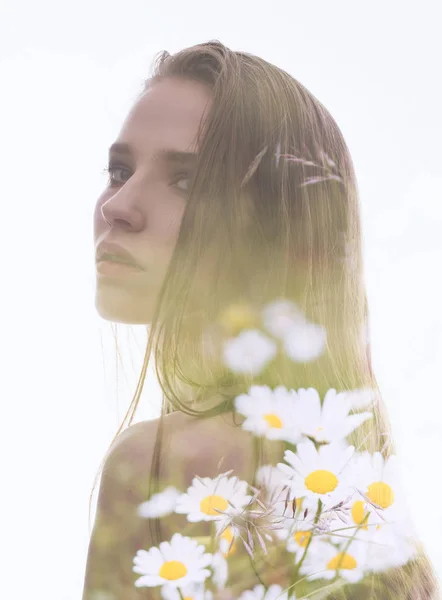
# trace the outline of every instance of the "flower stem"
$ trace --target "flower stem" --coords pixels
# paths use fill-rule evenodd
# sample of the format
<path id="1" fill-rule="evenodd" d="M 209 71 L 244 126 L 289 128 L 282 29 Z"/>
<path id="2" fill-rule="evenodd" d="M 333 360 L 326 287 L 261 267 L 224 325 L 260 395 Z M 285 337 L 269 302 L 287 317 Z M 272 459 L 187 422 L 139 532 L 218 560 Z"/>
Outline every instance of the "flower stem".
<path id="1" fill-rule="evenodd" d="M 215 521 L 212 521 L 211 529 L 212 529 L 211 535 L 210 550 L 211 553 L 214 554 L 216 549 L 216 528 Z"/>
<path id="2" fill-rule="evenodd" d="M 307 543 L 303 554 L 300 561 L 296 564 L 291 581 L 291 585 L 296 583 L 300 569 L 303 563 L 310 545 L 313 538 L 313 531 Z M 314 525 L 318 522 L 321 512 L 323 506 L 322 501 L 318 498 L 318 507 L 315 516 L 314 521 Z"/>
<path id="3" fill-rule="evenodd" d="M 178 587 L 177 589 L 179 593 L 181 600 L 184 600 L 184 598 L 183 594 L 181 590 L 182 589 Z"/>
<path id="4" fill-rule="evenodd" d="M 366 521 L 367 521 L 370 514 L 368 511 L 361 523 L 355 529 L 353 534 L 349 539 L 345 546 L 341 552 L 341 554 L 340 558 L 336 567 L 336 575 L 335 579 L 337 579 L 338 575 L 338 570 L 340 567 L 342 563 L 344 557 L 351 543 L 354 539 L 357 533 L 362 526 L 364 526 Z"/>

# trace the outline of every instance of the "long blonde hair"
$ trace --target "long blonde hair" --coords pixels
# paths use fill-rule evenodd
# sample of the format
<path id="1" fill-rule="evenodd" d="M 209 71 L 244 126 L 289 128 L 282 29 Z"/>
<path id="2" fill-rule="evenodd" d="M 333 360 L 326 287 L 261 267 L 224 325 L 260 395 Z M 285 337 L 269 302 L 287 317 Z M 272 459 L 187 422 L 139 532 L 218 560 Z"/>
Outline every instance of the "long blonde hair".
<path id="1" fill-rule="evenodd" d="M 99 473 L 128 417 L 131 424 L 142 391 L 149 359 L 154 348 L 156 371 L 163 393 L 163 405 L 152 467 L 151 492 L 159 480 L 161 428 L 164 415 L 179 410 L 202 419 L 234 408 L 233 399 L 253 384 L 285 385 L 290 388 L 315 387 L 322 396 L 330 387 L 339 390 L 369 388 L 377 392 L 373 409 L 374 419 L 358 428 L 350 440 L 358 450 L 382 451 L 385 457 L 394 451 L 388 418 L 371 365 L 370 346 L 364 334 L 368 329 L 368 309 L 364 278 L 359 197 L 353 162 L 341 131 L 330 113 L 305 87 L 285 71 L 256 56 L 231 50 L 217 40 L 192 46 L 172 55 L 165 50 L 156 57 L 151 76 L 145 81 L 143 92 L 162 78 L 179 77 L 209 85 L 214 102 L 198 133 L 199 156 L 176 246 L 161 289 L 150 329 L 143 365 L 134 397 L 101 465 Z M 256 310 L 277 297 L 293 300 L 310 320 L 323 326 L 327 332 L 327 350 L 318 360 L 308 363 L 277 363 L 262 378 L 234 374 L 216 360 L 216 341 L 226 309 L 241 301 Z M 401 598 L 429 599 L 437 584 L 430 562 L 423 549 L 411 572 L 407 567 L 394 571 L 394 590 L 403 590 Z M 158 519 L 151 519 L 153 544 L 161 541 Z"/>

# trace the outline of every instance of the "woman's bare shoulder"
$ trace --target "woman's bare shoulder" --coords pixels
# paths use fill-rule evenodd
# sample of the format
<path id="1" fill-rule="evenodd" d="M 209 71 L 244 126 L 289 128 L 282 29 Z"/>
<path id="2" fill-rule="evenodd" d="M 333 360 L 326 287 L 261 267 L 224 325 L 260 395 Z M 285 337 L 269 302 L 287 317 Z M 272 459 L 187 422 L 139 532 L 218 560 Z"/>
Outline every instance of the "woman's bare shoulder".
<path id="1" fill-rule="evenodd" d="M 241 417 L 230 412 L 202 419 L 179 411 L 164 416 L 161 443 L 162 464 L 178 466 L 191 474 L 197 473 L 202 476 L 215 476 L 219 472 L 224 472 L 231 469 L 244 473 L 253 456 L 253 447 L 250 434 L 241 429 Z M 130 454 L 134 459 L 138 458 L 144 462 L 151 457 L 158 434 L 160 418 L 133 423 L 117 437 L 117 454 Z"/>
<path id="2" fill-rule="evenodd" d="M 240 426 L 244 419 L 239 415 L 234 416 L 233 410 L 226 412 L 207 418 L 201 418 L 190 415 L 181 411 L 176 411 L 165 416 L 163 419 L 164 435 L 169 436 L 179 437 L 197 433 L 204 436 L 210 433 L 215 433 L 222 434 L 228 432 L 232 436 L 232 429 L 239 431 L 240 438 L 244 436 Z M 140 421 L 132 424 L 120 434 L 117 439 L 118 442 L 123 441 L 129 438 L 144 441 L 151 438 L 153 434 L 157 433 L 160 421 L 160 416 L 158 418 Z"/>
<path id="3" fill-rule="evenodd" d="M 162 437 L 168 444 L 181 449 L 180 451 L 189 452 L 209 442 L 212 448 L 217 444 L 225 444 L 227 440 L 238 443 L 243 443 L 250 439 L 250 434 L 241 430 L 241 424 L 244 419 L 239 415 L 234 416 L 232 411 L 226 412 L 207 418 L 199 418 L 179 411 L 163 416 L 163 433 Z M 117 444 L 128 442 L 143 445 L 147 445 L 156 439 L 160 422 L 160 418 L 142 421 L 132 424 L 117 437 Z"/>
<path id="4" fill-rule="evenodd" d="M 161 443 L 162 464 L 167 471 L 172 467 L 181 471 L 188 485 L 195 474 L 202 476 L 214 477 L 220 473 L 232 470 L 238 477 L 247 479 L 253 477 L 254 453 L 253 434 L 242 429 L 241 424 L 245 418 L 230 411 L 206 418 L 200 418 L 178 411 L 164 416 Z M 134 423 L 120 435 L 121 443 L 127 448 L 134 459 L 138 458 L 144 463 L 152 454 L 157 437 L 160 418 Z M 275 463 L 282 458 L 282 451 L 278 442 L 263 440 L 263 464 Z M 162 472 L 167 479 L 173 479 L 172 473 Z"/>

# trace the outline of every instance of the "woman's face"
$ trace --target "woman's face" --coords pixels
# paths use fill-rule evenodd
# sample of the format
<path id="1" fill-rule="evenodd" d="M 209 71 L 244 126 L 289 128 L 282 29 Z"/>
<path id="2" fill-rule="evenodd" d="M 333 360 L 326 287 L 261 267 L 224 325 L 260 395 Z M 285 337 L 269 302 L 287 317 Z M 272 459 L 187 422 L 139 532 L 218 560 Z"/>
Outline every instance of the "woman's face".
<path id="1" fill-rule="evenodd" d="M 209 88 L 195 81 L 169 78 L 153 84 L 135 104 L 129 113 L 115 142 L 126 146 L 109 150 L 110 181 L 97 201 L 94 213 L 94 243 L 100 255 L 100 244 L 113 243 L 125 249 L 143 269 L 138 270 L 107 262 L 97 263 L 96 284 L 96 308 L 103 318 L 114 322 L 146 324 L 150 322 L 155 302 L 176 242 L 187 199 L 187 192 L 192 174 L 192 157 L 173 153 L 196 153 L 195 139 L 201 120 L 210 108 L 211 95 Z"/>

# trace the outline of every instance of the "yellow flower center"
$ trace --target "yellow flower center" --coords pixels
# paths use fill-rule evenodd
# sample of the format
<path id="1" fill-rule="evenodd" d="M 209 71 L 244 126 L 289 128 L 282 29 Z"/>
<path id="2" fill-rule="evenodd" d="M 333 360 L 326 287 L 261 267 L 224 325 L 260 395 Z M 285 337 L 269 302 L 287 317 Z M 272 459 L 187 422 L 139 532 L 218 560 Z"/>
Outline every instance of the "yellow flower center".
<path id="1" fill-rule="evenodd" d="M 164 562 L 160 569 L 159 574 L 162 578 L 169 580 L 176 580 L 183 577 L 187 574 L 187 569 L 183 563 L 179 561 L 172 560 Z"/>
<path id="2" fill-rule="evenodd" d="M 269 427 L 278 428 L 282 428 L 282 422 L 280 418 L 276 415 L 271 413 L 269 414 L 264 415 L 264 420 L 271 426 Z"/>
<path id="3" fill-rule="evenodd" d="M 223 532 L 221 535 L 221 538 L 226 539 L 230 543 L 234 536 L 233 535 L 232 527 L 228 526 Z"/>
<path id="4" fill-rule="evenodd" d="M 255 328 L 258 322 L 256 312 L 252 309 L 250 305 L 243 303 L 239 303 L 230 305 L 220 316 L 219 321 L 224 328 L 232 333 L 236 333 L 244 329 L 251 329 Z"/>
<path id="5" fill-rule="evenodd" d="M 305 548 L 308 542 L 311 537 L 311 531 L 296 531 L 293 536 L 298 545 Z"/>
<path id="6" fill-rule="evenodd" d="M 338 484 L 338 480 L 336 476 L 331 472 L 326 470 L 317 470 L 310 473 L 305 479 L 305 484 L 308 490 L 320 494 L 324 494 L 330 492 L 334 490 Z"/>
<path id="7" fill-rule="evenodd" d="M 223 539 L 227 540 L 229 547 L 232 540 L 234 537 L 233 532 L 231 527 L 229 525 L 224 531 L 221 535 L 220 537 Z M 231 549 L 226 552 L 222 554 L 226 557 L 233 553 L 236 549 L 236 542 L 233 542 L 232 546 L 229 548 Z"/>
<path id="8" fill-rule="evenodd" d="M 353 520 L 356 524 L 361 524 L 366 516 L 368 512 L 364 510 L 364 502 L 358 500 L 353 503 L 351 511 L 352 516 Z M 364 524 L 361 529 L 368 530 L 368 525 Z"/>
<path id="9" fill-rule="evenodd" d="M 327 565 L 327 568 L 331 570 L 341 569 L 345 569 L 349 570 L 357 568 L 357 563 L 355 559 L 352 555 L 345 553 L 338 553 L 335 557 L 330 560 Z"/>
<path id="10" fill-rule="evenodd" d="M 387 508 L 393 504 L 394 500 L 394 494 L 390 486 L 384 482 L 378 481 L 380 482 L 375 482 L 368 486 L 368 491 L 366 495 L 375 503 L 383 508 Z"/>
<path id="11" fill-rule="evenodd" d="M 224 497 L 217 495 L 211 495 L 204 498 L 200 503 L 200 511 L 208 515 L 215 516 L 221 516 L 221 513 L 217 512 L 215 509 L 222 511 L 226 510 L 228 506 L 228 502 Z"/>

